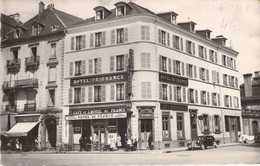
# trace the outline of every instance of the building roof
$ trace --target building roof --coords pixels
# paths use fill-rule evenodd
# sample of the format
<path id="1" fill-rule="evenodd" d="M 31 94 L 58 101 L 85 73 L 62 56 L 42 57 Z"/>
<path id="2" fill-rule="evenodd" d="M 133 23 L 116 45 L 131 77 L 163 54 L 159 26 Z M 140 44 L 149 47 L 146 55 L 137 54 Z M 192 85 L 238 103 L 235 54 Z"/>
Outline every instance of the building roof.
<path id="1" fill-rule="evenodd" d="M 3 42 L 7 44 L 13 43 L 20 42 L 18 41 L 23 41 L 28 38 L 32 39 L 34 38 L 38 38 L 43 36 L 64 33 L 65 28 L 77 22 L 82 21 L 82 19 L 78 17 L 72 15 L 61 11 L 54 8 L 53 5 L 49 5 L 42 13 L 39 13 L 35 16 L 23 24 L 21 25 L 22 33 L 20 37 L 18 38 L 14 38 L 14 34 L 10 31 L 8 35 L 7 33 L 8 38 Z M 39 24 L 42 28 L 42 29 L 38 35 L 32 35 L 32 26 L 36 24 Z M 53 31 L 52 30 L 52 26 L 58 27 L 57 28 L 57 30 Z"/>
<path id="2" fill-rule="evenodd" d="M 22 25 L 22 22 L 21 21 L 17 21 L 13 18 L 4 14 L 1 14 L 1 37 L 5 36 L 7 34 L 15 28 L 16 26 L 21 25 Z"/>

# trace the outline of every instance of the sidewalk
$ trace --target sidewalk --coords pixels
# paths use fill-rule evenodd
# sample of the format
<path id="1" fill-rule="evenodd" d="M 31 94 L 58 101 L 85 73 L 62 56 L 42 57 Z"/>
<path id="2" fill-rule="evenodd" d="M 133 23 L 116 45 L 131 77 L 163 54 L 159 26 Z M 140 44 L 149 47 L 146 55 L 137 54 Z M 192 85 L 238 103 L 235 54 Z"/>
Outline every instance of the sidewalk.
<path id="1" fill-rule="evenodd" d="M 121 149 L 117 151 L 69 151 L 57 153 L 55 150 L 35 151 L 23 152 L 16 152 L 12 151 L 11 154 L 64 154 L 62 153 L 69 154 L 146 154 L 163 153 L 171 153 L 185 151 L 187 150 L 187 147 L 185 145 L 184 147 L 172 148 L 161 149 L 155 150 L 148 150 L 130 151 L 125 151 L 122 149 Z M 218 148 L 232 146 L 240 145 L 243 143 L 229 143 L 227 144 L 220 144 L 218 147 Z M 1 154 L 7 154 L 7 151 L 1 151 Z"/>

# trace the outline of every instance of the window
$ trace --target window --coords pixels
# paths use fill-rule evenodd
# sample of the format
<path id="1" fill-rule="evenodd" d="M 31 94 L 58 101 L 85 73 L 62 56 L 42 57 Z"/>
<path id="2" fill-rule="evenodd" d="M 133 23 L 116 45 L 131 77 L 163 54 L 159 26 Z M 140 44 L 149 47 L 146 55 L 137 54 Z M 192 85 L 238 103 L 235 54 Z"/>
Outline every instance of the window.
<path id="1" fill-rule="evenodd" d="M 151 82 L 141 82 L 141 95 L 142 99 L 151 99 L 151 92 L 152 94 L 151 89 Z"/>
<path id="2" fill-rule="evenodd" d="M 214 51 L 215 50 L 209 50 L 209 59 L 211 62 L 215 62 Z M 217 62 L 216 61 L 216 63 L 217 63 Z"/>
<path id="3" fill-rule="evenodd" d="M 186 40 L 186 53 L 191 54 L 189 55 L 194 55 L 193 48 L 194 43 L 193 43 L 190 41 Z M 195 48 L 194 47 L 194 49 L 195 49 Z"/>
<path id="4" fill-rule="evenodd" d="M 74 88 L 74 103 L 80 103 L 81 101 L 81 88 Z"/>
<path id="5" fill-rule="evenodd" d="M 181 94 L 181 87 L 177 87 L 177 101 L 180 102 L 182 101 Z"/>
<path id="6" fill-rule="evenodd" d="M 141 40 L 150 40 L 150 27 L 148 26 L 141 26 Z"/>
<path id="7" fill-rule="evenodd" d="M 51 26 L 51 31 L 53 32 L 57 30 L 58 28 L 58 26 L 54 25 Z"/>
<path id="8" fill-rule="evenodd" d="M 97 74 L 101 73 L 102 65 L 101 67 L 102 63 L 102 59 L 100 58 L 95 58 L 94 61 L 94 73 Z M 91 64 L 90 67 L 92 66 Z"/>
<path id="9" fill-rule="evenodd" d="M 227 74 L 223 74 L 223 85 L 228 86 L 227 79 L 228 78 Z"/>
<path id="10" fill-rule="evenodd" d="M 15 29 L 14 32 L 14 38 L 19 38 L 21 35 L 21 29 Z"/>
<path id="11" fill-rule="evenodd" d="M 206 48 L 200 45 L 198 46 L 199 50 L 199 57 L 205 59 L 207 59 L 206 54 Z"/>
<path id="12" fill-rule="evenodd" d="M 125 92 L 124 88 L 124 84 L 117 84 L 116 87 L 116 92 L 117 98 L 116 96 L 117 100 L 124 100 L 124 92 Z"/>
<path id="13" fill-rule="evenodd" d="M 177 60 L 173 60 L 173 73 L 180 75 L 181 75 L 181 62 Z"/>
<path id="14" fill-rule="evenodd" d="M 49 69 L 49 80 L 47 81 L 52 82 L 56 82 L 56 67 L 54 66 L 50 66 Z"/>
<path id="15" fill-rule="evenodd" d="M 167 85 L 166 84 L 162 84 L 162 89 L 163 95 L 162 96 L 163 100 L 167 100 Z"/>
<path id="16" fill-rule="evenodd" d="M 162 71 L 168 72 L 167 71 L 167 58 L 166 57 L 162 57 L 162 63 L 161 61 L 162 65 Z"/>
<path id="17" fill-rule="evenodd" d="M 176 16 L 172 15 L 171 18 L 172 18 L 171 21 L 173 24 L 176 24 Z"/>
<path id="18" fill-rule="evenodd" d="M 33 47 L 31 48 L 32 54 L 32 56 L 35 58 L 36 58 L 37 54 L 37 47 Z M 35 60 L 35 59 L 34 59 L 34 60 Z"/>
<path id="19" fill-rule="evenodd" d="M 183 39 L 178 36 L 173 35 L 173 48 L 179 50 L 183 51 Z"/>
<path id="20" fill-rule="evenodd" d="M 11 51 L 13 52 L 13 59 L 17 60 L 18 58 L 18 49 L 16 50 Z"/>
<path id="21" fill-rule="evenodd" d="M 214 115 L 214 120 L 215 132 L 218 133 L 221 131 L 220 124 L 220 119 L 219 115 Z"/>
<path id="22" fill-rule="evenodd" d="M 124 41 L 124 29 L 123 28 L 121 29 L 117 29 L 117 43 L 123 43 Z"/>
<path id="23" fill-rule="evenodd" d="M 219 84 L 219 72 L 215 71 L 217 70 L 212 70 L 212 83 L 215 83 Z"/>
<path id="24" fill-rule="evenodd" d="M 195 103 L 194 96 L 194 89 L 189 89 L 189 93 L 188 91 L 189 95 L 188 93 L 189 97 L 188 95 L 189 99 L 190 104 L 191 103 Z"/>
<path id="25" fill-rule="evenodd" d="M 75 73 L 76 77 L 77 75 L 81 75 L 82 73 L 82 65 L 81 61 L 76 61 L 75 64 Z"/>
<path id="26" fill-rule="evenodd" d="M 82 36 L 76 36 L 76 50 L 78 50 L 82 49 L 83 39 L 82 41 Z"/>
<path id="27" fill-rule="evenodd" d="M 222 64 L 223 66 L 227 66 L 227 59 L 226 55 L 222 55 Z"/>
<path id="28" fill-rule="evenodd" d="M 206 114 L 203 115 L 203 121 L 202 119 L 203 123 L 203 132 L 209 132 L 209 116 Z"/>
<path id="29" fill-rule="evenodd" d="M 206 95 L 206 91 L 201 91 L 201 104 L 206 105 L 207 103 Z"/>
<path id="30" fill-rule="evenodd" d="M 147 68 L 147 69 L 151 68 L 151 57 L 150 53 L 141 53 L 141 68 Z"/>
<path id="31" fill-rule="evenodd" d="M 48 106 L 54 106 L 55 104 L 55 90 L 53 89 L 51 90 L 49 90 L 49 101 Z"/>
<path id="32" fill-rule="evenodd" d="M 230 80 L 229 84 L 230 82 L 229 86 L 234 87 L 235 87 L 235 83 L 234 85 L 235 80 L 234 76 L 230 76 Z"/>
<path id="33" fill-rule="evenodd" d="M 229 107 L 229 95 L 224 95 L 224 99 L 225 107 Z"/>
<path id="34" fill-rule="evenodd" d="M 164 44 L 162 45 L 166 45 L 166 32 L 162 30 L 159 30 L 159 43 Z"/>
<path id="35" fill-rule="evenodd" d="M 102 37 L 102 33 L 100 32 L 96 33 L 95 34 L 95 47 L 100 47 L 101 45 Z"/>
<path id="36" fill-rule="evenodd" d="M 103 10 L 99 10 L 101 11 L 97 11 L 96 14 L 96 20 L 99 20 L 104 19 L 104 14 Z"/>
<path id="37" fill-rule="evenodd" d="M 187 76 L 191 78 L 193 78 L 193 68 L 194 70 L 194 76 L 195 74 L 195 68 L 193 67 L 196 67 L 190 64 L 186 64 L 186 68 Z"/>
<path id="38" fill-rule="evenodd" d="M 56 58 L 56 43 L 52 43 L 51 46 L 51 57 L 49 58 Z"/>
<path id="39" fill-rule="evenodd" d="M 116 69 L 117 71 L 121 71 L 124 70 L 124 55 L 119 55 L 117 56 L 116 57 Z"/>
<path id="40" fill-rule="evenodd" d="M 170 138 L 170 117 L 169 113 L 163 113 L 162 118 L 162 132 L 163 140 L 169 140 Z"/>
<path id="41" fill-rule="evenodd" d="M 212 104 L 213 106 L 217 106 L 218 105 L 217 102 L 217 94 L 216 93 L 212 93 Z"/>
<path id="42" fill-rule="evenodd" d="M 206 80 L 206 72 L 205 68 L 200 68 L 200 79 L 204 81 Z"/>
<path id="43" fill-rule="evenodd" d="M 185 139 L 184 130 L 184 117 L 183 113 L 177 113 L 177 137 L 178 141 L 180 139 Z"/>
<path id="44" fill-rule="evenodd" d="M 125 7 L 124 6 L 120 6 L 118 7 L 117 8 L 117 16 L 120 16 L 125 15 Z"/>
<path id="45" fill-rule="evenodd" d="M 94 86 L 94 102 L 101 102 L 101 86 Z"/>
<path id="46" fill-rule="evenodd" d="M 42 27 L 38 24 L 36 24 L 32 26 L 32 35 L 36 35 L 40 34 L 40 33 L 42 29 Z"/>

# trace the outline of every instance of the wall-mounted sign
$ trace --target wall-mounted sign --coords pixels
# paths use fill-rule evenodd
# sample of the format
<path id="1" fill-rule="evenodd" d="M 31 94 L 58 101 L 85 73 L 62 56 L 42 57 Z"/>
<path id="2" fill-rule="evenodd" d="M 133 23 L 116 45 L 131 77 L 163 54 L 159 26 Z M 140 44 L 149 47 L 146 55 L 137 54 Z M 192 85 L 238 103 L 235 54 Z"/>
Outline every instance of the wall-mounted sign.
<path id="1" fill-rule="evenodd" d="M 161 110 L 171 110 L 184 111 L 188 111 L 188 106 L 187 105 L 175 104 L 169 104 L 161 103 L 160 106 Z"/>
<path id="2" fill-rule="evenodd" d="M 98 114 L 82 115 L 71 115 L 66 117 L 66 120 L 83 120 L 98 119 L 113 119 L 122 118 L 126 118 L 127 114 L 128 113 L 108 113 L 106 114 Z"/>
<path id="3" fill-rule="evenodd" d="M 68 114 L 73 115 L 80 115 L 93 114 L 97 114 L 112 113 L 125 113 L 126 111 L 126 109 L 124 108 L 102 108 L 100 109 L 94 109 L 78 110 L 70 110 L 70 113 Z"/>
<path id="4" fill-rule="evenodd" d="M 162 82 L 173 84 L 184 86 L 188 86 L 188 79 L 184 77 L 176 76 L 168 74 L 163 73 L 159 73 L 159 81 Z"/>
<path id="5" fill-rule="evenodd" d="M 128 74 L 126 73 L 117 73 L 113 74 L 105 74 L 94 76 L 88 76 L 79 78 L 75 78 L 71 79 L 70 84 L 72 86 L 74 86 L 89 85 L 94 84 L 107 83 L 114 82 L 127 81 L 128 79 Z"/>
<path id="6" fill-rule="evenodd" d="M 19 116 L 15 117 L 17 121 L 17 123 L 22 122 L 38 122 L 39 121 L 40 115 L 38 116 L 39 115 L 35 116 Z"/>
<path id="7" fill-rule="evenodd" d="M 139 111 L 139 119 L 153 119 L 154 117 L 154 113 L 152 108 L 141 108 Z"/>

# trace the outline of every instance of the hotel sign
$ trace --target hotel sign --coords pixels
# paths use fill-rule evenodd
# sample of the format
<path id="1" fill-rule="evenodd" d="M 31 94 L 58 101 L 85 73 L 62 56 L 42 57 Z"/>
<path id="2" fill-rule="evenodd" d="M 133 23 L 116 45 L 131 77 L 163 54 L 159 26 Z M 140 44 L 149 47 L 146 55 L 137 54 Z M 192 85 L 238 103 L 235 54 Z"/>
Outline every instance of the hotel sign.
<path id="1" fill-rule="evenodd" d="M 127 117 L 127 113 L 126 112 L 124 113 L 111 113 L 101 114 L 97 114 L 81 115 L 76 115 L 68 116 L 67 115 L 66 120 L 83 120 L 98 119 L 110 119 L 125 118 Z"/>
<path id="2" fill-rule="evenodd" d="M 187 105 L 175 104 L 167 104 L 161 103 L 160 106 L 161 110 L 168 110 L 183 111 L 188 111 L 188 106 Z"/>
<path id="3" fill-rule="evenodd" d="M 163 73 L 159 73 L 159 81 L 162 82 L 173 84 L 175 84 L 183 86 L 188 86 L 188 79 L 184 77 L 176 76 L 168 74 Z"/>
<path id="4" fill-rule="evenodd" d="M 92 76 L 88 76 L 79 78 L 75 78 L 71 79 L 70 84 L 72 86 L 76 86 L 87 85 L 96 84 L 105 83 L 116 82 L 127 81 L 128 79 L 128 74 L 126 73 L 114 73 L 116 74 L 111 74 Z"/>
<path id="5" fill-rule="evenodd" d="M 99 114 L 114 113 L 126 113 L 126 109 L 124 108 L 105 108 L 107 109 L 103 108 L 105 109 L 101 108 L 103 109 L 94 109 L 90 110 L 86 109 L 82 110 L 70 110 L 70 115 L 80 115 L 95 114 Z"/>

